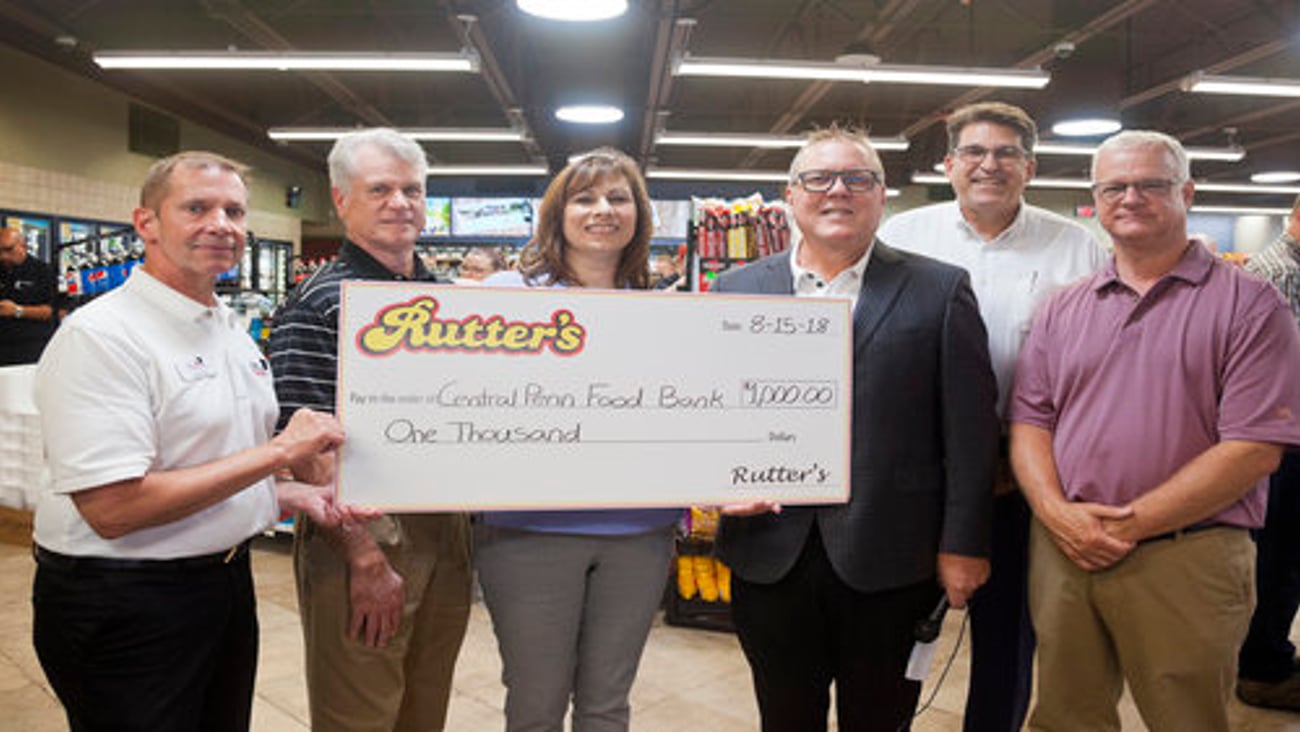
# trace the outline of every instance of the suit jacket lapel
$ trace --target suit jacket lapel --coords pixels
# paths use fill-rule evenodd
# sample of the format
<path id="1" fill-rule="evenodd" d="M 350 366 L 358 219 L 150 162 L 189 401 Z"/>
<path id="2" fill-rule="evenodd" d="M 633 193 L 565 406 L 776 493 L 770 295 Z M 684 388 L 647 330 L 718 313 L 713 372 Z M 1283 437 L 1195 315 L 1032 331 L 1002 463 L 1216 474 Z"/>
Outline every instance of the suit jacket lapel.
<path id="1" fill-rule="evenodd" d="M 871 255 L 864 273 L 863 282 L 854 314 L 855 343 L 862 344 L 869 340 L 897 301 L 909 276 L 905 268 L 900 266 L 902 260 L 898 252 L 877 239 L 874 243 Z"/>

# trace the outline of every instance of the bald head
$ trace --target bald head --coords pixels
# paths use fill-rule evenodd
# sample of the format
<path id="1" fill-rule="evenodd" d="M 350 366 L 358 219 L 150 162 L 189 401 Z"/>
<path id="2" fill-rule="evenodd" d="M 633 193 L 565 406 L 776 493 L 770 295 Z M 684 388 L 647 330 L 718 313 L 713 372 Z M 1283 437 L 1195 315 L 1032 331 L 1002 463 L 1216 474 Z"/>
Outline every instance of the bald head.
<path id="1" fill-rule="evenodd" d="M 0 263 L 7 267 L 12 267 L 22 263 L 26 259 L 27 253 L 26 240 L 19 230 L 11 228 L 0 229 Z"/>

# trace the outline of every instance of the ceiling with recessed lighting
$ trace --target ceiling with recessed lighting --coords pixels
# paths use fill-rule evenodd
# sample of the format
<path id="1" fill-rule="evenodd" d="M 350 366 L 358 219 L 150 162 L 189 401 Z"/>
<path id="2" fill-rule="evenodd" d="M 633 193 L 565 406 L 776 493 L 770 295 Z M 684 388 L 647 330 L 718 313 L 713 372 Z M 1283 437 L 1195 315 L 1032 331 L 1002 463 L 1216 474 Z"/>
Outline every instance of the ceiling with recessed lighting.
<path id="1" fill-rule="evenodd" d="M 632 0 L 622 17 L 591 23 L 570 23 L 529 16 L 508 0 L 0 0 L 0 41 L 120 89 L 156 107 L 203 123 L 297 161 L 322 167 L 329 141 L 274 142 L 266 136 L 270 128 L 344 128 L 371 125 L 440 129 L 515 130 L 522 140 L 430 140 L 424 143 L 435 165 L 544 165 L 556 170 L 571 154 L 605 144 L 626 150 L 650 169 L 781 171 L 789 165 L 792 147 L 658 143 L 660 134 L 790 135 L 840 119 L 865 124 L 877 138 L 905 138 L 907 149 L 882 152 L 891 186 L 903 185 L 914 172 L 930 172 L 944 152 L 943 117 L 965 102 L 997 99 L 1024 106 L 1045 130 L 1070 111 L 1116 111 L 1126 127 L 1163 129 L 1195 147 L 1244 149 L 1240 162 L 1196 161 L 1196 178 L 1224 183 L 1247 182 L 1252 172 L 1300 168 L 1300 98 L 1200 94 L 1183 90 L 1191 73 L 1289 79 L 1300 78 L 1300 1 L 1282 0 Z M 474 72 L 103 69 L 92 61 L 92 53 L 110 51 L 229 51 L 467 54 L 477 60 Z M 902 83 L 690 76 L 673 73 L 681 58 L 784 61 L 827 67 L 843 54 L 879 56 L 881 67 L 918 65 L 1049 72 L 1052 81 L 1040 90 Z M 555 119 L 560 105 L 616 105 L 625 115 L 613 124 L 576 124 Z M 1086 175 L 1086 156 L 1040 155 L 1039 176 L 1067 178 Z M 1291 195 L 1258 196 L 1259 204 L 1287 203 Z"/>

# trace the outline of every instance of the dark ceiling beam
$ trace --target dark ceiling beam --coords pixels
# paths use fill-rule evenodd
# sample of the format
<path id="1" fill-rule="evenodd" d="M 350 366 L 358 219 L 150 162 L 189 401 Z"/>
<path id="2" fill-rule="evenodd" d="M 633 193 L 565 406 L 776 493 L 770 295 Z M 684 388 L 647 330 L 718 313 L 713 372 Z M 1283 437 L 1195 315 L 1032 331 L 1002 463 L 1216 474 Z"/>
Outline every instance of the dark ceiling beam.
<path id="1" fill-rule="evenodd" d="M 1289 101 L 1217 121 L 1212 125 L 1208 125 L 1179 133 L 1178 137 L 1182 140 L 1192 140 L 1202 135 L 1214 133 L 1222 133 L 1225 129 L 1239 126 L 1300 109 L 1300 101 Z M 1245 145 L 1247 150 L 1251 149 L 1252 145 Z"/>
<path id="2" fill-rule="evenodd" d="M 1207 74 L 1219 74 L 1246 65 L 1281 52 L 1288 48 L 1292 43 L 1284 40 L 1276 40 L 1261 45 L 1202 69 Z M 1120 110 L 1125 109 L 1176 91 L 1181 90 L 1184 75 L 1123 98 L 1120 102 Z"/>
<path id="3" fill-rule="evenodd" d="M 1099 15 L 1084 25 L 1015 63 L 1014 68 L 1037 68 L 1056 56 L 1057 45 L 1067 42 L 1078 45 L 1104 32 L 1152 6 L 1159 4 L 1162 0 L 1128 0 Z M 942 106 L 932 111 L 904 129 L 901 134 L 909 139 L 922 132 L 932 125 L 945 119 L 950 110 L 978 101 L 992 93 L 994 89 L 987 87 L 973 89 L 950 100 Z"/>
<path id="4" fill-rule="evenodd" d="M 22 27 L 49 40 L 62 35 L 72 35 L 67 29 L 49 20 L 45 17 L 7 0 L 0 0 L 0 17 L 7 21 L 11 25 Z"/>
<path id="5" fill-rule="evenodd" d="M 292 51 L 299 50 L 276 30 L 237 0 L 202 0 L 203 7 L 211 17 L 222 21 L 264 49 L 279 51 Z M 325 72 L 303 72 L 302 77 L 367 124 L 373 126 L 393 126 L 391 119 L 377 108 L 364 100 L 332 74 Z"/>
<path id="6" fill-rule="evenodd" d="M 529 158 L 536 163 L 547 163 L 546 155 L 537 141 L 518 97 L 506 77 L 487 37 L 474 15 L 459 13 L 454 2 L 448 4 L 447 21 L 460 30 L 465 43 L 478 54 L 480 74 L 493 97 L 512 126 L 522 132 L 524 136 L 522 144 Z"/>
<path id="7" fill-rule="evenodd" d="M 649 165 L 655 144 L 655 138 L 660 126 L 660 119 L 669 101 L 673 80 L 671 69 L 674 60 L 685 46 L 691 29 L 690 22 L 677 23 L 677 0 L 663 0 L 658 6 L 653 56 L 650 60 L 650 76 L 638 148 L 638 161 L 643 169 Z"/>
<path id="8" fill-rule="evenodd" d="M 1291 143 L 1300 139 L 1300 131 L 1295 131 L 1256 141 L 1244 146 L 1248 154 L 1262 149 L 1279 145 Z M 1291 107 L 1300 106 L 1300 103 L 1295 103 Z"/>
<path id="9" fill-rule="evenodd" d="M 877 48 L 897 27 L 902 21 L 923 5 L 925 0 L 892 0 L 878 13 L 876 18 L 861 28 L 853 39 Z M 811 110 L 833 88 L 833 82 L 818 81 L 809 84 L 792 104 L 769 129 L 770 134 L 787 134 L 801 124 Z M 750 169 L 759 163 L 765 151 L 756 149 L 749 152 L 737 167 Z M 800 9 L 800 17 L 811 6 L 807 4 Z"/>

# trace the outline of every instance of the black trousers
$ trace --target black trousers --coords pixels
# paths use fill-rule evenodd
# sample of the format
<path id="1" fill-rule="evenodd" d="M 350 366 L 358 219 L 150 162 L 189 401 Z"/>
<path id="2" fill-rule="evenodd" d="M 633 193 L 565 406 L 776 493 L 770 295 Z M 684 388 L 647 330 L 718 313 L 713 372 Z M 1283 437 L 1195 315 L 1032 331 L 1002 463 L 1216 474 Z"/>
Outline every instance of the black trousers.
<path id="1" fill-rule="evenodd" d="M 963 732 L 1020 732 L 1026 716 L 1033 684 L 1033 661 L 1036 641 L 1028 609 L 1028 540 L 1031 511 L 1019 490 L 995 498 L 991 554 L 991 572 L 988 582 L 976 591 L 969 603 L 971 630 L 971 662 L 969 688 L 963 723 Z"/>
<path id="2" fill-rule="evenodd" d="M 39 558 L 33 591 L 34 643 L 41 665 L 67 713 L 71 732 L 245 732 L 249 728 L 258 645 L 254 589 L 246 550 L 229 564 L 218 561 L 205 564 L 159 562 L 130 568 L 108 567 L 91 560 Z"/>
<path id="3" fill-rule="evenodd" d="M 1292 623 L 1300 606 L 1300 450 L 1292 449 L 1285 453 L 1279 469 L 1271 478 L 1265 527 L 1252 533 L 1257 543 L 1257 603 L 1246 639 L 1239 655 L 1239 677 L 1273 684 L 1283 681 L 1296 672 L 1295 646 L 1289 640 Z"/>
<path id="4" fill-rule="evenodd" d="M 895 732 L 908 729 L 917 703 L 921 684 L 904 678 L 907 662 L 914 644 L 914 624 L 932 611 L 941 592 L 933 578 L 910 586 L 865 594 L 846 585 L 835 573 L 815 528 L 793 570 L 775 584 L 756 584 L 733 575 L 733 618 L 741 645 L 750 664 L 764 732 L 823 732 L 827 729 L 830 685 L 835 684 L 838 729 L 842 732 Z"/>

